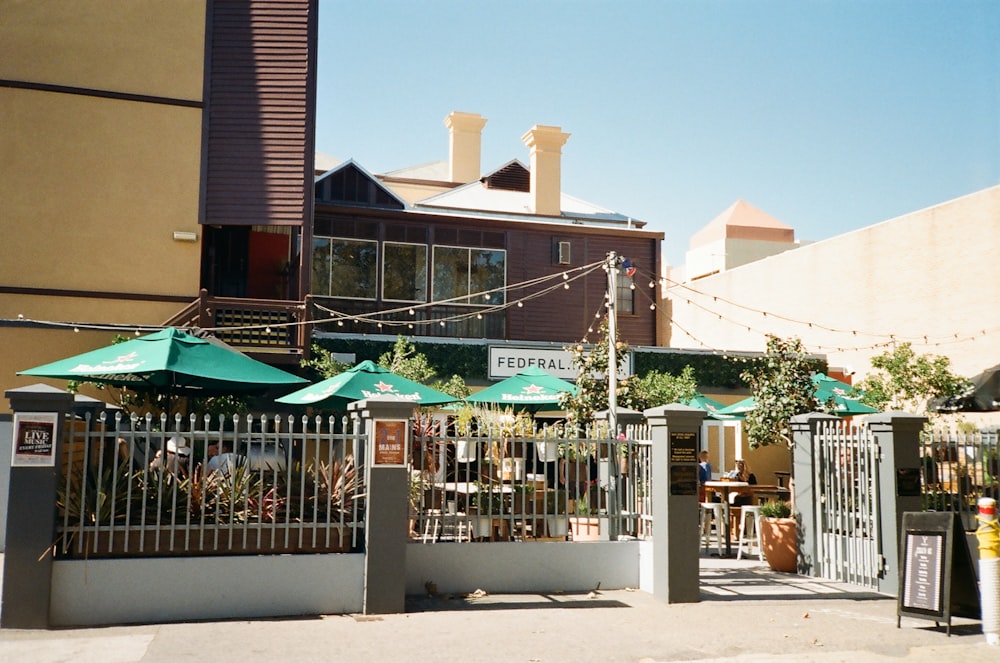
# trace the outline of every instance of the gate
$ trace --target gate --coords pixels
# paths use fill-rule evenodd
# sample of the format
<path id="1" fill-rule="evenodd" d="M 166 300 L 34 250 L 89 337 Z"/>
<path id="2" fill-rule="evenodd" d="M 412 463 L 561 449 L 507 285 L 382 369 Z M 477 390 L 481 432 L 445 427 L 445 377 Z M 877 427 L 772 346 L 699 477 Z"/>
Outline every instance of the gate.
<path id="1" fill-rule="evenodd" d="M 817 494 L 814 516 L 818 534 L 817 551 L 819 575 L 830 580 L 876 589 L 884 564 L 880 533 L 878 464 L 881 459 L 877 442 L 867 426 L 854 426 L 849 421 L 823 421 L 813 443 L 814 460 L 813 479 Z"/>

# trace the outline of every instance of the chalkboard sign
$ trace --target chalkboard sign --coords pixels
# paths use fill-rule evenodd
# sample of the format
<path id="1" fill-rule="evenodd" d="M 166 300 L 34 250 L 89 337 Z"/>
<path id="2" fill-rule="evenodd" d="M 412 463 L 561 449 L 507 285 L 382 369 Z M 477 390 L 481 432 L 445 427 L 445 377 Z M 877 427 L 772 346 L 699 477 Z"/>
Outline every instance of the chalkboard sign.
<path id="1" fill-rule="evenodd" d="M 963 526 L 958 513 L 908 512 L 903 514 L 900 548 L 899 581 L 899 593 L 897 603 L 897 628 L 903 615 L 932 620 L 937 624 L 946 621 L 949 636 L 952 616 L 980 619 L 980 605 L 976 577 Z"/>

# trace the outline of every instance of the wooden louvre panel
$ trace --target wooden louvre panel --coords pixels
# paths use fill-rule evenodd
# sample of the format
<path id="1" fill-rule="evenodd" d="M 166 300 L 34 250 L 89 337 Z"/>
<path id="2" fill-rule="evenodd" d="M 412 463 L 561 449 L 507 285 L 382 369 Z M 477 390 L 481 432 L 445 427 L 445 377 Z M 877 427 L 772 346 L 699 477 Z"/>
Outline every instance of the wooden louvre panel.
<path id="1" fill-rule="evenodd" d="M 219 225 L 303 225 L 311 215 L 313 193 L 312 178 L 315 74 L 316 0 L 251 1 L 215 0 L 210 3 L 210 58 L 206 112 L 205 211 L 203 223 Z"/>

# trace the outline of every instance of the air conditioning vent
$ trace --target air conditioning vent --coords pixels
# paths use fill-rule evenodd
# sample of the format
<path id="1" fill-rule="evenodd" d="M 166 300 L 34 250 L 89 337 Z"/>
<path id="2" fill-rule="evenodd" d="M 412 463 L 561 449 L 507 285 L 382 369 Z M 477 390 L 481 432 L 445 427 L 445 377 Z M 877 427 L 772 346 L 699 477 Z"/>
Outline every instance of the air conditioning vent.
<path id="1" fill-rule="evenodd" d="M 560 265 L 567 265 L 571 264 L 571 243 L 567 241 L 558 241 L 557 262 Z"/>

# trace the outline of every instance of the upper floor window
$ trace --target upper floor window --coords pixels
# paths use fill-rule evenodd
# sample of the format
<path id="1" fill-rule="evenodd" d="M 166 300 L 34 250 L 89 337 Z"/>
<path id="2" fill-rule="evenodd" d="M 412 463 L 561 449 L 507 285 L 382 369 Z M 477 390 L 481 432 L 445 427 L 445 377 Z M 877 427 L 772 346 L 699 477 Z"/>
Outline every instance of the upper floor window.
<path id="1" fill-rule="evenodd" d="M 383 276 L 382 297 L 386 300 L 395 300 L 423 302 L 427 300 L 427 246 L 420 244 L 385 242 L 383 246 Z"/>
<path id="2" fill-rule="evenodd" d="M 506 272 L 505 268 L 506 252 L 502 250 L 440 246 L 434 246 L 433 251 L 433 271 L 432 294 L 434 300 L 458 304 L 495 305 L 505 303 Z"/>
<path id="3" fill-rule="evenodd" d="M 616 309 L 618 314 L 635 314 L 635 294 L 633 278 L 626 276 L 622 271 L 617 276 L 616 301 Z"/>
<path id="4" fill-rule="evenodd" d="M 377 299 L 377 242 L 371 241 L 337 238 L 315 237 L 313 245 L 313 285 L 312 290 L 314 295 L 363 299 Z"/>

